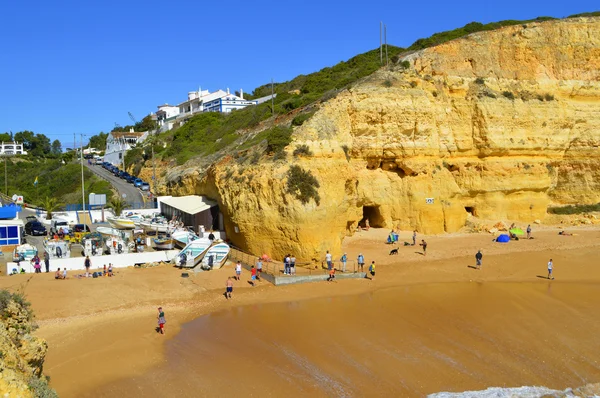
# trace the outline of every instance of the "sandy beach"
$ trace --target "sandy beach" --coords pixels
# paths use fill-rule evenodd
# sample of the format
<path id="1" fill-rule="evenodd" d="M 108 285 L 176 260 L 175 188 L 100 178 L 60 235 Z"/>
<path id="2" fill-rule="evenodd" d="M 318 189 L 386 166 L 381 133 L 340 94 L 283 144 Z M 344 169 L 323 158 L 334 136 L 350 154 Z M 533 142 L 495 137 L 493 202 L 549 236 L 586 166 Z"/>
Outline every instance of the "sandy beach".
<path id="1" fill-rule="evenodd" d="M 425 237 L 428 243 L 427 257 L 422 255 L 418 246 L 400 246 L 398 256 L 389 256 L 392 247 L 384 243 L 388 231 L 372 229 L 347 239 L 344 244 L 350 260 L 362 252 L 368 262 L 377 261 L 376 280 L 351 280 L 276 287 L 264 282 L 253 288 L 248 283 L 247 271 L 236 285 L 232 301 L 222 297 L 226 277 L 233 274 L 231 266 L 181 279 L 181 271 L 166 265 L 153 268 L 120 270 L 114 278 L 54 280 L 51 274 L 0 277 L 0 288 L 24 291 L 32 304 L 40 326 L 37 334 L 47 339 L 50 348 L 44 370 L 61 396 L 107 396 L 119 390 L 122 396 L 139 396 L 154 390 L 154 396 L 169 396 L 176 385 L 180 396 L 214 395 L 216 391 L 247 395 L 264 393 L 275 396 L 283 392 L 289 395 L 383 395 L 389 393 L 419 396 L 438 391 L 459 391 L 497 386 L 542 385 L 560 389 L 600 381 L 600 368 L 592 355 L 599 350 L 592 339 L 600 329 L 593 316 L 600 301 L 600 268 L 597 264 L 600 230 L 588 228 L 573 228 L 574 236 L 559 236 L 555 228 L 535 232 L 535 239 L 499 244 L 489 234 L 459 234 Z M 248 368 L 258 355 L 264 366 L 287 369 L 294 374 L 307 375 L 309 381 L 294 388 L 285 372 L 250 382 Z M 167 316 L 167 335 L 156 334 L 156 308 L 162 304 Z M 547 259 L 554 258 L 556 281 L 545 280 Z M 233 374 L 254 387 L 247 391 L 241 383 L 237 390 L 227 383 Z M 484 251 L 482 270 L 474 270 L 476 250 Z M 164 390 L 156 389 L 153 381 L 159 371 L 164 379 Z M 288 350 L 258 350 L 267 342 L 276 344 Z M 372 343 L 382 347 L 369 349 L 363 339 L 373 332 Z M 188 374 L 180 370 L 192 363 L 195 370 Z M 388 355 L 392 351 L 405 353 L 401 359 Z M 382 387 L 378 390 L 370 390 L 372 380 Z M 525 357 L 534 361 L 518 369 Z M 190 379 L 204 381 L 200 390 Z M 331 353 L 345 361 L 331 362 Z M 409 240 L 410 233 L 404 232 L 400 241 Z M 305 363 L 304 370 L 298 370 L 297 363 Z M 369 371 L 361 376 L 363 367 Z"/>

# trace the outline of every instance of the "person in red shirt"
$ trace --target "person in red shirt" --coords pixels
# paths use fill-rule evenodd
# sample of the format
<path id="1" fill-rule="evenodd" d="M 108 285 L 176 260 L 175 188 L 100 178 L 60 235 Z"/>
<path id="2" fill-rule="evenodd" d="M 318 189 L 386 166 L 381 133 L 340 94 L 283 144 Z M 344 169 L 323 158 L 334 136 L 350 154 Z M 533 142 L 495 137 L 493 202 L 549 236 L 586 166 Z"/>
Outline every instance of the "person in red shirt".
<path id="1" fill-rule="evenodd" d="M 255 267 L 253 266 L 252 265 L 251 272 L 251 282 L 249 282 L 253 285 L 251 286 L 255 286 L 255 282 L 257 277 L 257 271 Z"/>

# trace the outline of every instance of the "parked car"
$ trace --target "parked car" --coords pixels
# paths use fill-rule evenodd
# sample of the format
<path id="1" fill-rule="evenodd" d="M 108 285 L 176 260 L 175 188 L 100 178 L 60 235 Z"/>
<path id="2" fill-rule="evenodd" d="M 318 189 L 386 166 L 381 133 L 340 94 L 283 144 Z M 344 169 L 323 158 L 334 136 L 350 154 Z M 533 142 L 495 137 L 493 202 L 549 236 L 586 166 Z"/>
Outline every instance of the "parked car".
<path id="1" fill-rule="evenodd" d="M 47 235 L 47 230 L 45 226 L 40 222 L 36 220 L 37 221 L 30 221 L 26 223 L 24 229 L 25 229 L 25 233 L 30 235 L 37 236 L 42 236 Z"/>
<path id="2" fill-rule="evenodd" d="M 123 180 L 127 180 L 127 178 L 131 175 L 125 171 L 124 171 L 120 174 L 120 178 L 125 179 Z"/>
<path id="3" fill-rule="evenodd" d="M 28 216 L 27 215 L 26 220 L 27 222 L 34 221 L 38 221 L 37 217 L 32 215 Z"/>
<path id="4" fill-rule="evenodd" d="M 91 232 L 91 231 L 88 225 L 84 224 L 75 224 L 73 228 L 73 231 L 76 232 Z"/>
<path id="5" fill-rule="evenodd" d="M 143 182 L 144 181 L 139 178 L 136 178 L 134 181 L 134 186 L 137 187 L 141 187 L 141 186 Z"/>
<path id="6" fill-rule="evenodd" d="M 149 191 L 150 189 L 150 184 L 146 182 L 142 182 L 141 186 L 140 187 L 141 190 L 144 191 Z"/>
<path id="7" fill-rule="evenodd" d="M 129 175 L 126 179 L 127 182 L 132 183 L 137 179 L 135 176 L 133 176 Z"/>

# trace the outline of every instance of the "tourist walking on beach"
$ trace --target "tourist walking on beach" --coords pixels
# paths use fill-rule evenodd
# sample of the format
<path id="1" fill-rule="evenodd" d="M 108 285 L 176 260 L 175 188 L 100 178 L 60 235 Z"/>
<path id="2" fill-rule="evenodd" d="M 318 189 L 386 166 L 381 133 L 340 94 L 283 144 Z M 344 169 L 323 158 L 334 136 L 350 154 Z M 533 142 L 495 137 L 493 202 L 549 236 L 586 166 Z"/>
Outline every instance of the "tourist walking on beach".
<path id="1" fill-rule="evenodd" d="M 227 281 L 226 282 L 226 289 L 225 296 L 227 299 L 231 299 L 232 298 L 233 284 L 231 277 L 228 277 Z"/>
<path id="2" fill-rule="evenodd" d="M 374 280 L 375 274 L 375 261 L 372 261 L 372 262 L 369 267 L 369 272 L 371 275 L 371 280 Z"/>
<path id="3" fill-rule="evenodd" d="M 553 270 L 553 261 L 554 260 L 550 259 L 547 265 L 548 273 L 548 277 L 546 278 L 554 280 L 554 278 L 552 274 Z"/>
<path id="4" fill-rule="evenodd" d="M 251 268 L 251 282 L 250 282 L 252 286 L 255 286 L 255 282 L 257 277 L 257 271 L 253 264 L 253 266 Z"/>
<path id="5" fill-rule="evenodd" d="M 342 267 L 342 272 L 344 273 L 346 272 L 347 254 L 348 253 L 344 253 L 340 260 Z"/>
<path id="6" fill-rule="evenodd" d="M 163 312 L 162 307 L 158 307 L 158 317 L 157 315 L 159 330 L 160 334 L 165 334 L 164 326 L 166 322 L 164 311 Z"/>
<path id="7" fill-rule="evenodd" d="M 475 256 L 476 260 L 477 269 L 480 269 L 482 264 L 482 258 L 483 256 L 480 249 L 476 254 Z"/>
<path id="8" fill-rule="evenodd" d="M 290 264 L 290 256 L 289 254 L 285 256 L 284 261 L 284 275 L 288 275 L 289 274 Z"/>
<path id="9" fill-rule="evenodd" d="M 420 246 L 424 247 L 423 248 L 423 255 L 426 256 L 427 244 L 428 243 L 424 240 L 422 240 Z"/>
<path id="10" fill-rule="evenodd" d="M 365 262 L 364 257 L 362 253 L 359 253 L 357 260 L 358 266 L 360 270 L 360 272 L 363 272 L 364 264 Z"/>
<path id="11" fill-rule="evenodd" d="M 413 232 L 412 239 L 413 243 L 411 244 L 414 246 L 416 245 L 417 233 L 417 232 L 415 229 Z"/>
<path id="12" fill-rule="evenodd" d="M 290 275 L 294 275 L 296 272 L 296 267 L 295 269 L 296 263 L 296 259 L 294 255 L 291 255 L 290 262 Z"/>
<path id="13" fill-rule="evenodd" d="M 242 265 L 240 261 L 238 261 L 236 265 L 236 269 L 235 270 L 236 274 L 236 278 L 239 282 L 241 275 L 242 269 Z"/>
<path id="14" fill-rule="evenodd" d="M 84 263 L 84 264 L 86 271 L 85 277 L 89 277 L 89 273 L 91 265 L 91 261 L 89 257 L 90 256 L 86 256 Z"/>
<path id="15" fill-rule="evenodd" d="M 50 259 L 49 254 L 46 250 L 44 253 L 44 261 L 45 265 L 46 273 L 49 273 L 50 263 Z"/>
<path id="16" fill-rule="evenodd" d="M 260 275 L 262 274 L 262 271 L 263 263 L 261 258 L 258 258 L 257 261 L 257 279 L 261 280 L 260 279 Z"/>
<path id="17" fill-rule="evenodd" d="M 36 254 L 34 258 L 30 261 L 33 263 L 35 273 L 41 273 L 41 266 L 40 259 L 37 254 Z"/>
<path id="18" fill-rule="evenodd" d="M 528 225 L 526 231 L 527 235 L 527 239 L 531 239 L 531 232 L 532 230 L 530 225 Z"/>
<path id="19" fill-rule="evenodd" d="M 328 270 L 331 270 L 332 266 L 332 255 L 331 255 L 328 250 L 325 257 L 326 258 L 326 262 L 328 267 Z"/>

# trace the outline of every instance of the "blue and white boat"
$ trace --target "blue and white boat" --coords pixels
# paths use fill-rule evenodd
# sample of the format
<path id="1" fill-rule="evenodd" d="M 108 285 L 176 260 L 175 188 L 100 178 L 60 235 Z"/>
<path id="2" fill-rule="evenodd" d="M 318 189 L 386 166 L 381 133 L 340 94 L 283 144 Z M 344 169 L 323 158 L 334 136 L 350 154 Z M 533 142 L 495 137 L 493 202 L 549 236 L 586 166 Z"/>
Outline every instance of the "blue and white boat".
<path id="1" fill-rule="evenodd" d="M 34 246 L 30 244 L 24 244 L 16 247 L 13 252 L 13 261 L 29 261 L 33 259 L 38 253 L 38 249 Z"/>
<path id="2" fill-rule="evenodd" d="M 189 243 L 199 238 L 196 234 L 190 231 L 186 230 L 175 230 L 171 235 L 175 243 L 178 247 L 183 248 Z"/>
<path id="3" fill-rule="evenodd" d="M 227 259 L 230 251 L 230 247 L 228 244 L 221 242 L 212 245 L 207 251 L 202 260 L 200 267 L 204 270 L 217 269 L 221 268 Z"/>
<path id="4" fill-rule="evenodd" d="M 211 242 L 207 239 L 201 238 L 193 241 L 187 244 L 181 251 L 172 261 L 177 265 L 181 267 L 192 268 L 196 266 L 200 262 L 211 245 Z"/>

